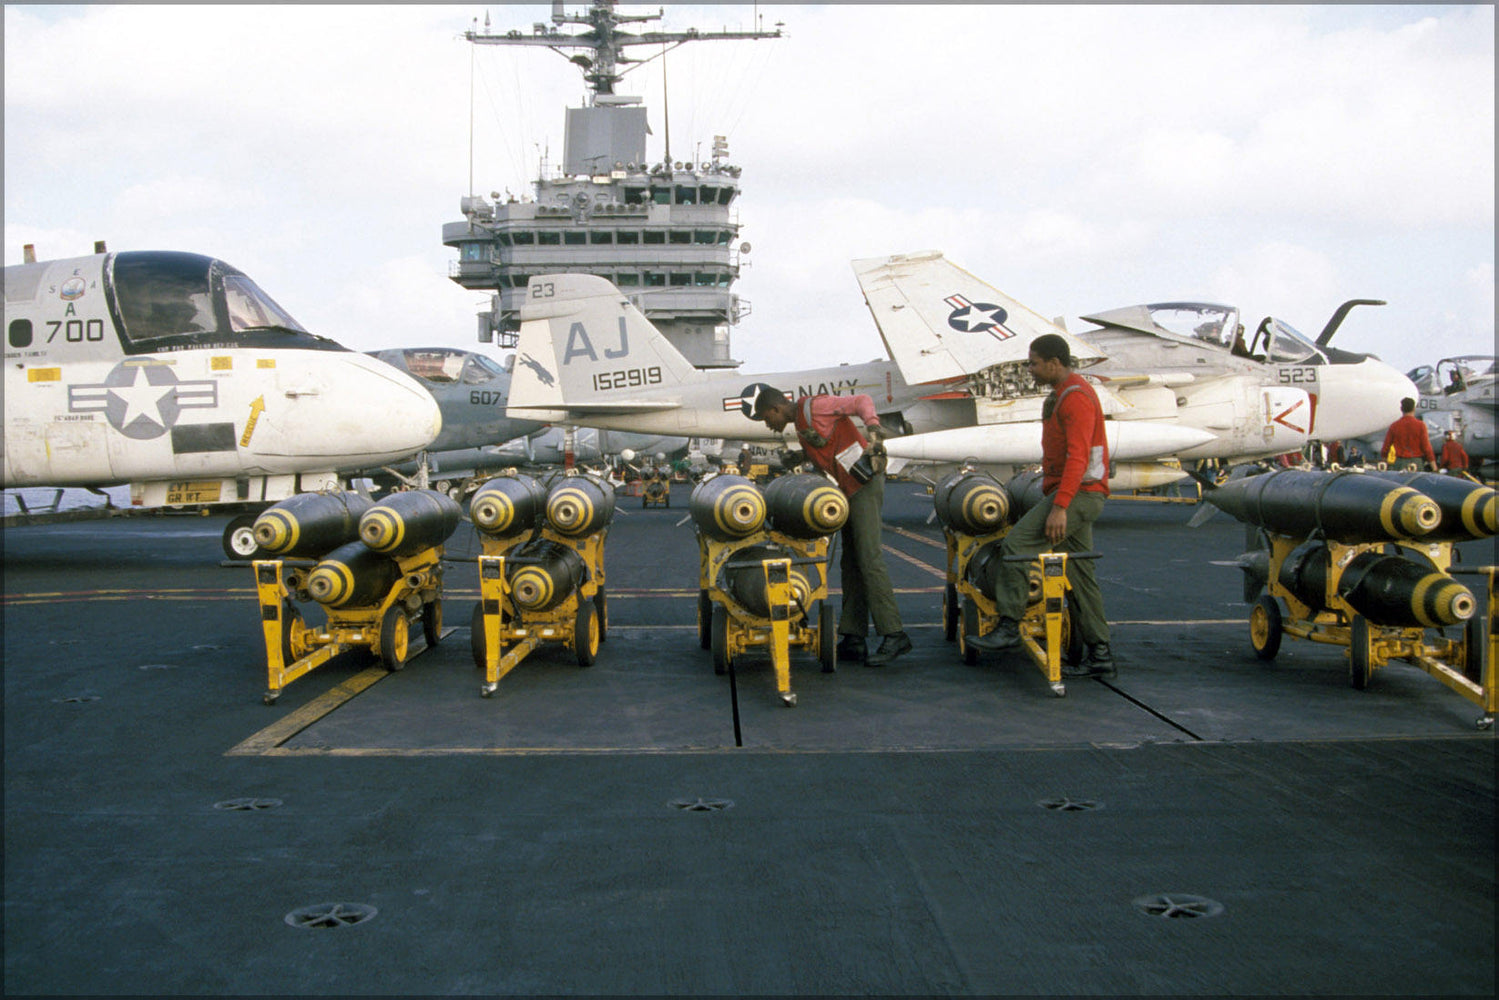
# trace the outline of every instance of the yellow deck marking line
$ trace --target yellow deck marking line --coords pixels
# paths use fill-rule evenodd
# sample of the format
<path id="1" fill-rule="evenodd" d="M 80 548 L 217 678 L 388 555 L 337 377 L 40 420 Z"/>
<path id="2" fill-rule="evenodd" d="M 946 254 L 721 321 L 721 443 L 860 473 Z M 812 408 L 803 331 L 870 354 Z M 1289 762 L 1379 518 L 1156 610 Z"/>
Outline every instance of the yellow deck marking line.
<path id="1" fill-rule="evenodd" d="M 385 677 L 390 673 L 382 666 L 369 668 L 347 680 L 276 722 L 252 735 L 226 752 L 226 756 L 251 755 L 266 755 Z"/>
<path id="2" fill-rule="evenodd" d="M 926 572 L 939 577 L 945 581 L 947 575 L 945 570 L 937 568 L 915 557 L 905 553 L 888 545 L 883 545 L 882 549 L 920 568 Z"/>
<path id="3" fill-rule="evenodd" d="M 931 546 L 945 550 L 946 546 L 945 541 L 933 538 L 913 532 L 907 529 L 887 525 L 886 528 L 891 532 Z"/>

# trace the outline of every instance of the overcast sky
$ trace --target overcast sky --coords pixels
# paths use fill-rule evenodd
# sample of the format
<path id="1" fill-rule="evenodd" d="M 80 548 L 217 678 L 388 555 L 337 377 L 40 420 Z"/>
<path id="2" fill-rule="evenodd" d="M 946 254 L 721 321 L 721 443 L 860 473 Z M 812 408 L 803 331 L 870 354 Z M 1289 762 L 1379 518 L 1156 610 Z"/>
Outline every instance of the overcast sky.
<path id="1" fill-rule="evenodd" d="M 935 248 L 1037 311 L 1081 329 L 1077 316 L 1133 303 L 1194 298 L 1239 305 L 1251 324 L 1272 313 L 1313 336 L 1345 298 L 1386 298 L 1388 307 L 1355 310 L 1334 343 L 1375 353 L 1403 369 L 1456 353 L 1494 352 L 1494 6 L 1259 6 L 763 5 L 667 6 L 667 30 L 785 24 L 780 41 L 690 43 L 667 56 L 672 154 L 680 159 L 725 133 L 745 191 L 737 203 L 750 262 L 735 288 L 753 307 L 732 338 L 747 373 L 869 359 L 884 353 L 848 264 L 854 258 Z M 437 343 L 478 350 L 474 317 L 487 298 L 451 283 L 441 224 L 460 220 L 459 199 L 470 190 L 529 192 L 542 150 L 561 160 L 563 108 L 583 101 L 581 72 L 550 51 L 468 45 L 461 34 L 487 11 L 496 32 L 550 20 L 550 4 L 446 6 L 6 6 L 4 10 L 5 264 L 19 263 L 26 242 L 43 258 L 88 254 L 97 238 L 114 249 L 175 249 L 218 255 L 245 271 L 307 327 L 357 349 Z M 660 159 L 664 134 L 661 60 L 631 72 L 618 90 L 645 96 L 653 132 L 647 159 Z"/>

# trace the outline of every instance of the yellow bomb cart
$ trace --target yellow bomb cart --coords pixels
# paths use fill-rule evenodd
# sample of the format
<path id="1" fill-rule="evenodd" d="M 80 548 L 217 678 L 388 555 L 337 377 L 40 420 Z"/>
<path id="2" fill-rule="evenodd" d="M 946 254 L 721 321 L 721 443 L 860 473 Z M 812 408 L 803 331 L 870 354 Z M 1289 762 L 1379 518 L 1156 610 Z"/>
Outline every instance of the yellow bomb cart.
<path id="1" fill-rule="evenodd" d="M 1081 655 L 1081 640 L 1073 633 L 1066 597 L 1069 587 L 1066 572 L 1067 559 L 1096 558 L 1096 553 L 1044 553 L 1039 556 L 1001 556 L 1000 543 L 1010 528 L 1012 507 L 1017 517 L 1041 498 L 1040 473 L 1025 473 L 1012 479 L 1008 489 L 987 473 L 965 468 L 946 476 L 933 487 L 934 512 L 944 531 L 947 555 L 943 610 L 944 639 L 956 639 L 963 662 L 972 666 L 980 653 L 967 639 L 991 631 L 999 621 L 993 596 L 997 577 L 1004 561 L 1031 563 L 1029 604 L 1019 624 L 1022 648 L 1041 671 L 1054 694 L 1065 697 L 1066 688 L 1060 671 L 1064 657 L 1074 663 Z"/>
<path id="2" fill-rule="evenodd" d="M 700 552 L 700 585 L 697 616 L 700 645 L 711 650 L 715 674 L 728 673 L 737 657 L 753 648 L 766 647 L 771 657 L 778 692 L 784 706 L 797 704 L 790 680 L 790 648 L 815 649 L 824 672 L 836 670 L 836 625 L 833 607 L 827 599 L 828 536 L 841 529 L 849 514 L 847 497 L 825 477 L 797 473 L 773 480 L 763 492 L 745 476 L 719 475 L 703 480 L 691 493 L 688 512 L 697 529 Z"/>
<path id="3" fill-rule="evenodd" d="M 478 557 L 481 599 L 473 611 L 471 635 L 475 666 L 486 672 L 480 694 L 490 698 L 501 679 L 542 643 L 561 643 L 574 652 L 580 667 L 592 666 L 608 631 L 603 546 L 615 507 L 615 492 L 607 481 L 587 474 L 556 477 L 547 488 L 525 474 L 509 472 L 488 481 L 472 496 L 470 516 L 483 541 L 484 554 Z"/>
<path id="4" fill-rule="evenodd" d="M 1365 690 L 1374 672 L 1391 660 L 1403 660 L 1419 667 L 1483 709 L 1478 728 L 1491 727 L 1496 705 L 1494 638 L 1494 567 L 1456 568 L 1456 542 L 1494 536 L 1496 521 L 1496 491 L 1459 478 L 1419 473 L 1285 470 L 1233 480 L 1204 492 L 1204 500 L 1249 525 L 1246 551 L 1237 562 L 1245 574 L 1244 600 L 1252 604 L 1249 639 L 1258 659 L 1273 660 L 1284 635 L 1347 647 L 1351 686 Z M 1488 611 L 1479 615 L 1473 592 L 1452 574 L 1487 578 Z M 1458 638 L 1446 638 L 1444 629 L 1458 628 Z"/>
<path id="5" fill-rule="evenodd" d="M 390 670 L 402 670 L 410 654 L 410 627 L 419 618 L 427 645 L 436 646 L 442 630 L 442 547 L 462 516 L 458 504 L 442 493 L 423 490 L 395 494 L 377 504 L 355 493 L 300 494 L 271 507 L 258 517 L 253 528 L 258 546 L 273 558 L 253 562 L 267 656 L 268 686 L 263 701 L 273 705 L 286 685 L 347 650 L 366 648 Z M 321 604 L 328 620 L 321 629 L 308 624 L 294 600 Z"/>

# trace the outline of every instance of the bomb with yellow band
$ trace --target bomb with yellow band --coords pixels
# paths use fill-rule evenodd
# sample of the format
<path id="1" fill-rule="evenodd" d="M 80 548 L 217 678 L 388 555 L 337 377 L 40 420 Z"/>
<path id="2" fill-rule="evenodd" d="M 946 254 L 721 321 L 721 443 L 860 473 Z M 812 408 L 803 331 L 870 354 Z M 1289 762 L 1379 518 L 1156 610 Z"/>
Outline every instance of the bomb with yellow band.
<path id="1" fill-rule="evenodd" d="M 359 537 L 371 550 L 390 558 L 401 558 L 443 544 L 456 528 L 462 512 L 458 503 L 443 493 L 430 490 L 416 490 L 394 494 L 374 505 L 361 516 L 359 523 Z"/>
<path id="2" fill-rule="evenodd" d="M 489 480 L 474 494 L 470 502 L 470 517 L 476 529 L 485 535 L 496 538 L 510 538 L 533 531 L 541 524 L 545 511 L 547 492 L 535 478 L 521 473 L 509 473 Z"/>
<path id="3" fill-rule="evenodd" d="M 1419 539 L 1431 533 L 1443 518 L 1437 502 L 1412 488 L 1358 472 L 1330 472 L 1283 470 L 1232 480 L 1204 491 L 1203 500 L 1240 520 L 1276 533 L 1302 538 L 1315 532 L 1330 540 L 1348 543 Z"/>
<path id="4" fill-rule="evenodd" d="M 807 474 L 790 474 L 771 481 L 764 489 L 764 503 L 767 517 L 773 530 L 793 538 L 804 539 L 821 538 L 839 531 L 847 521 L 849 514 L 848 499 L 841 490 L 822 476 Z"/>
<path id="5" fill-rule="evenodd" d="M 976 470 L 960 470 L 943 477 L 934 488 L 933 496 L 935 513 L 939 523 L 950 530 L 967 535 L 983 535 L 999 530 L 1008 522 L 1011 505 L 1009 493 L 992 475 Z"/>
<path id="6" fill-rule="evenodd" d="M 581 556 L 569 546 L 544 538 L 525 543 L 512 551 L 506 562 L 506 575 L 511 601 L 520 612 L 539 612 L 551 610 L 571 596 L 582 583 L 586 574 L 585 563 Z"/>
<path id="7" fill-rule="evenodd" d="M 718 475 L 704 480 L 695 487 L 689 497 L 689 513 L 695 525 L 704 536 L 720 542 L 728 542 L 751 535 L 762 528 L 767 516 L 766 498 L 757 486 L 746 477 L 735 475 Z"/>
<path id="8" fill-rule="evenodd" d="M 357 540 L 339 547 L 326 555 L 309 574 L 306 586 L 307 592 L 316 602 L 330 608 L 359 607 L 380 603 L 403 574 L 394 559 L 370 549 L 363 541 Z"/>
<path id="9" fill-rule="evenodd" d="M 1385 470 L 1364 473 L 1372 476 L 1412 488 L 1431 498 L 1441 510 L 1440 524 L 1424 537 L 1422 541 L 1465 540 L 1494 536 L 1499 528 L 1499 493 L 1494 488 L 1457 477 L 1428 473 Z"/>
<path id="10" fill-rule="evenodd" d="M 615 507 L 614 489 L 607 481 L 591 475 L 567 476 L 552 485 L 547 492 L 545 507 L 546 524 L 558 534 L 570 538 L 579 538 L 599 532 L 611 522 Z"/>
<path id="11" fill-rule="evenodd" d="M 1356 554 L 1341 571 L 1335 583 L 1336 596 L 1372 624 L 1387 627 L 1441 627 L 1459 624 L 1472 617 L 1477 604 L 1468 587 L 1429 566 L 1401 556 L 1369 551 Z M 1276 582 L 1315 612 L 1326 610 L 1331 558 L 1327 544 L 1312 540 L 1292 550 L 1281 562 Z"/>
<path id="12" fill-rule="evenodd" d="M 373 504 L 368 498 L 353 492 L 297 494 L 270 507 L 259 515 L 252 528 L 257 544 L 267 555 L 284 558 L 318 558 L 338 547 L 358 538 L 360 518 Z"/>

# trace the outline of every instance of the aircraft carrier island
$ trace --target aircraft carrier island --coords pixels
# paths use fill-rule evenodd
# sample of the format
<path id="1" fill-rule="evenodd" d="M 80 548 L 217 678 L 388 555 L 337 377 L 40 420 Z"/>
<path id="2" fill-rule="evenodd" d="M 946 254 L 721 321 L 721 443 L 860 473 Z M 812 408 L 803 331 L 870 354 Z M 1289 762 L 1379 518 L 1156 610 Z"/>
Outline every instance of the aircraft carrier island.
<path id="1" fill-rule="evenodd" d="M 445 543 L 444 634 L 395 673 L 364 652 L 336 658 L 262 705 L 267 657 L 251 568 L 220 563 L 225 516 L 128 518 L 6 528 L 4 539 L 6 994 L 1315 994 L 1492 995 L 1494 987 L 1495 760 L 1493 731 L 1475 728 L 1476 707 L 1415 667 L 1392 661 L 1356 691 L 1342 648 L 1288 640 L 1273 663 L 1255 657 L 1237 564 L 1245 528 L 1222 513 L 1189 530 L 1187 505 L 1110 500 L 1094 537 L 1119 674 L 1071 683 L 1058 698 L 1022 653 L 984 654 L 968 666 L 942 634 L 944 542 L 925 488 L 892 483 L 885 504 L 887 560 L 915 650 L 882 669 L 846 663 L 825 674 L 813 650 L 792 651 L 793 709 L 777 698 L 770 655 L 751 649 L 720 676 L 697 639 L 698 549 L 681 482 L 669 507 L 619 506 L 607 540 L 608 633 L 588 668 L 563 648 L 538 648 L 485 699 L 469 643 L 482 540 L 465 521 Z M 1493 538 L 1456 543 L 1463 565 L 1493 563 Z M 829 597 L 842 593 L 834 558 Z"/>

